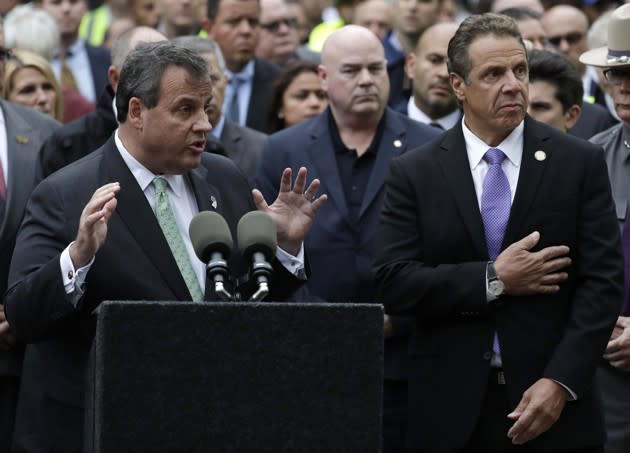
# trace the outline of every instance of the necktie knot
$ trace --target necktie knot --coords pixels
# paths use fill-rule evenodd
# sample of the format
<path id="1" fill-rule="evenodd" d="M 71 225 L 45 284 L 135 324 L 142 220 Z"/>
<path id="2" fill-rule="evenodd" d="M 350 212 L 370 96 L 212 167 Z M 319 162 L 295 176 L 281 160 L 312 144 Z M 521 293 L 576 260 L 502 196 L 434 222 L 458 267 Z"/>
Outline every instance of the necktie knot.
<path id="1" fill-rule="evenodd" d="M 500 165 L 506 157 L 503 151 L 497 148 L 490 148 L 484 155 L 483 159 L 491 165 Z"/>
<path id="2" fill-rule="evenodd" d="M 155 189 L 156 193 L 157 194 L 161 194 L 166 193 L 166 190 L 168 186 L 168 183 L 165 178 L 158 176 L 153 179 L 152 183 Z"/>

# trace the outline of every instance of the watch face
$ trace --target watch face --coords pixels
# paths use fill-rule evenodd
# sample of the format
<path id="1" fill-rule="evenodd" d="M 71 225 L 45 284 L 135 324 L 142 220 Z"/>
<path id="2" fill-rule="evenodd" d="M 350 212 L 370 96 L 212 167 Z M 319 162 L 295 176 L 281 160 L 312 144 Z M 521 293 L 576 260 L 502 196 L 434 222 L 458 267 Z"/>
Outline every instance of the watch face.
<path id="1" fill-rule="evenodd" d="M 491 293 L 495 296 L 499 296 L 503 294 L 504 290 L 504 283 L 499 280 L 494 280 L 489 282 L 489 289 Z"/>

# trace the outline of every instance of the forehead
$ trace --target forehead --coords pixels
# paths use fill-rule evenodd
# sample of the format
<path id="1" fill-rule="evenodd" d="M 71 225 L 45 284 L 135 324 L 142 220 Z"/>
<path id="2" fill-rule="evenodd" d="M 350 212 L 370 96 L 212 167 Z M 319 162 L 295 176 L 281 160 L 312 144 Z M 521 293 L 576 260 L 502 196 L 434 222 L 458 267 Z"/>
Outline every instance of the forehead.
<path id="1" fill-rule="evenodd" d="M 420 54 L 435 53 L 446 54 L 448 49 L 448 44 L 455 32 L 455 29 L 441 27 L 433 28 L 427 30 L 422 36 L 418 48 Z"/>
<path id="2" fill-rule="evenodd" d="M 471 71 L 478 70 L 482 70 L 487 67 L 494 67 L 498 66 L 511 67 L 514 65 L 526 60 L 525 50 L 519 41 L 513 37 L 501 37 L 494 35 L 487 35 L 476 38 L 470 45 L 469 51 L 471 66 Z"/>
<path id="3" fill-rule="evenodd" d="M 523 38 L 528 39 L 532 37 L 546 36 L 546 34 L 542 24 L 540 21 L 532 18 L 517 21 L 518 28 Z"/>
<path id="4" fill-rule="evenodd" d="M 577 32 L 586 33 L 588 26 L 587 22 L 580 12 L 569 8 L 558 8 L 560 9 L 548 13 L 546 17 L 544 17 L 545 25 L 550 36 L 554 36 L 571 32 Z"/>
<path id="5" fill-rule="evenodd" d="M 388 20 L 389 11 L 391 7 L 387 3 L 375 1 L 369 1 L 364 4 L 360 5 L 357 10 L 357 19 L 361 20 L 365 20 L 369 19 L 374 20 L 380 20 L 384 21 Z"/>
<path id="6" fill-rule="evenodd" d="M 228 16 L 232 17 L 237 16 L 258 16 L 260 12 L 260 4 L 258 0 L 220 0 L 217 12 L 217 17 L 224 16 Z"/>
<path id="7" fill-rule="evenodd" d="M 537 100 L 551 102 L 560 102 L 556 100 L 557 87 L 552 83 L 548 81 L 544 80 L 537 80 L 529 82 L 529 98 L 532 100 Z"/>
<path id="8" fill-rule="evenodd" d="M 326 63 L 338 66 L 347 65 L 365 65 L 384 62 L 384 52 L 382 47 L 378 41 L 370 34 L 368 39 L 360 39 L 357 35 L 352 35 L 346 40 L 336 40 L 333 45 L 329 46 L 326 50 L 327 55 L 325 59 Z"/>
<path id="9" fill-rule="evenodd" d="M 160 85 L 160 99 L 159 103 L 165 103 L 170 104 L 175 103 L 184 98 L 193 98 L 199 100 L 211 97 L 212 92 L 211 83 L 209 77 L 205 77 L 199 78 L 192 75 L 184 68 L 178 66 L 171 65 L 165 71 L 162 77 Z"/>

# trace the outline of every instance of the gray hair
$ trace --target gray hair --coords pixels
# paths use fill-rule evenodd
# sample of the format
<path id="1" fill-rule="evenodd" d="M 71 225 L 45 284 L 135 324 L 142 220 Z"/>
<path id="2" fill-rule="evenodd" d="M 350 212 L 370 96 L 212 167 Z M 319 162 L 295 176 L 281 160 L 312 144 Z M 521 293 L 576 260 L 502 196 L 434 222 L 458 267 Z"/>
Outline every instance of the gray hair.
<path id="1" fill-rule="evenodd" d="M 222 73 L 225 73 L 226 67 L 224 56 L 218 44 L 213 40 L 209 38 L 202 38 L 192 35 L 181 36 L 171 39 L 173 43 L 191 50 L 199 54 L 209 53 L 214 55 L 218 64 L 219 68 Z"/>
<path id="2" fill-rule="evenodd" d="M 166 41 L 150 43 L 141 43 L 127 55 L 121 71 L 116 96 L 116 106 L 119 122 L 123 123 L 127 120 L 129 100 L 133 97 L 140 99 L 148 109 L 154 108 L 158 104 L 161 95 L 160 88 L 164 73 L 168 67 L 173 66 L 183 67 L 193 78 L 200 80 L 206 79 L 210 83 L 207 65 L 206 61 L 193 51 Z"/>
<path id="3" fill-rule="evenodd" d="M 448 53 L 447 65 L 449 73 L 455 73 L 461 77 L 467 82 L 471 68 L 471 64 L 469 52 L 470 45 L 478 38 L 490 35 L 494 35 L 498 37 L 514 37 L 523 47 L 524 52 L 526 52 L 526 48 L 515 20 L 505 15 L 492 13 L 486 13 L 478 15 L 471 15 L 463 21 L 448 45 Z"/>
<path id="4" fill-rule="evenodd" d="M 25 5 L 18 5 L 8 14 L 4 21 L 5 46 L 8 48 L 18 48 L 31 51 L 50 61 L 55 53 L 59 50 L 60 40 L 60 33 L 55 19 L 42 9 L 36 8 L 29 4 Z"/>

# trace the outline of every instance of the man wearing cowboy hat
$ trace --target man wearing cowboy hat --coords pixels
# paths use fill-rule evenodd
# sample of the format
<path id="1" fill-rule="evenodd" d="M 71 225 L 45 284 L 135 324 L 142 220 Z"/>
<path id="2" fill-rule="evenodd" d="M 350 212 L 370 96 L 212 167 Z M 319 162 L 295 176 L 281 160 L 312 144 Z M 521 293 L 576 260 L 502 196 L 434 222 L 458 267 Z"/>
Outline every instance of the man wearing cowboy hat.
<path id="1" fill-rule="evenodd" d="M 629 206 L 630 194 L 630 4 L 626 4 L 613 11 L 608 28 L 608 46 L 599 48 L 583 53 L 579 60 L 584 64 L 602 68 L 605 76 L 612 88 L 612 95 L 616 111 L 622 122 L 591 138 L 591 142 L 601 145 L 604 149 L 618 218 L 622 232 L 625 258 L 625 286 L 624 303 L 604 356 L 604 361 L 599 368 L 598 376 L 603 402 L 608 440 L 605 453 L 617 453 L 626 452 L 630 441 L 630 211 Z"/>

